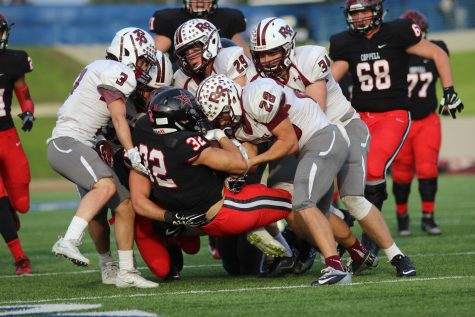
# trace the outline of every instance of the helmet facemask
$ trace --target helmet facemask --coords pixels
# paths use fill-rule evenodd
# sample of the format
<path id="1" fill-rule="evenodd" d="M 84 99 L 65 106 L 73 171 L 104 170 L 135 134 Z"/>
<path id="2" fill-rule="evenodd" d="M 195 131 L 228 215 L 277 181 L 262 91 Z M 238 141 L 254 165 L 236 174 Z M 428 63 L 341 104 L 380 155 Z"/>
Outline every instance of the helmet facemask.
<path id="1" fill-rule="evenodd" d="M 347 0 L 345 6 L 344 12 L 347 23 L 351 31 L 358 33 L 366 34 L 367 33 L 381 25 L 383 18 L 384 12 L 382 0 Z M 368 17 L 361 19 L 362 18 L 354 19 L 352 15 L 362 11 L 368 11 L 372 12 Z"/>
<path id="2" fill-rule="evenodd" d="M 0 52 L 6 50 L 6 49 L 8 45 L 9 34 L 11 27 L 14 24 L 9 24 L 5 16 L 4 16 L 0 14 Z"/>
<path id="3" fill-rule="evenodd" d="M 186 11 L 190 13 L 193 16 L 197 18 L 203 18 L 207 16 L 215 11 L 217 7 L 217 0 L 200 1 L 194 0 L 184 0 L 183 3 Z M 204 3 L 208 2 L 208 6 L 206 7 L 201 8 L 201 4 L 206 4 Z M 193 4 L 198 4 L 198 9 L 193 9 Z"/>
<path id="4" fill-rule="evenodd" d="M 284 73 L 288 70 L 291 64 L 290 55 L 290 50 L 289 45 L 285 45 L 286 47 L 281 46 L 271 49 L 267 51 L 251 51 L 251 53 L 257 72 L 264 75 L 263 77 L 268 77 L 278 79 L 282 78 Z M 261 59 L 264 55 L 277 56 L 263 62 Z"/>

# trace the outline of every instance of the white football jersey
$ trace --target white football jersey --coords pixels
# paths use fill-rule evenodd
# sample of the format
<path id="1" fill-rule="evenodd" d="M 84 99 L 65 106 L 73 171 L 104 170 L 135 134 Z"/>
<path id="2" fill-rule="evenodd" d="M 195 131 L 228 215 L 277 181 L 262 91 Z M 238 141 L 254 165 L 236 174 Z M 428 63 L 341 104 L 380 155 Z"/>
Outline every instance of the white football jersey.
<path id="1" fill-rule="evenodd" d="M 300 46 L 295 49 L 295 55 L 292 59 L 292 63 L 289 70 L 289 76 L 287 82 L 282 82 L 287 86 L 305 93 L 306 87 L 319 80 L 326 80 L 327 92 L 326 109 L 325 113 L 331 122 L 335 123 L 345 114 L 346 114 L 351 106 L 351 104 L 344 96 L 338 83 L 336 82 L 331 74 L 330 63 L 330 59 L 325 48 L 320 46 L 312 45 Z M 253 66 L 248 72 L 248 80 L 254 80 L 259 76 Z"/>
<path id="2" fill-rule="evenodd" d="M 246 76 L 249 66 L 252 62 L 245 57 L 242 47 L 235 46 L 221 49 L 217 55 L 213 63 L 213 67 L 211 75 L 220 74 L 224 75 L 233 80 L 242 76 Z M 188 76 L 180 69 L 174 73 L 174 86 L 180 88 L 188 89 L 194 96 L 201 81 L 197 78 Z"/>
<path id="3" fill-rule="evenodd" d="M 110 60 L 99 60 L 90 64 L 80 73 L 75 82 L 72 92 L 58 111 L 56 125 L 52 132 L 52 136 L 48 141 L 59 137 L 66 136 L 73 138 L 87 145 L 92 146 L 95 142 L 96 133 L 101 128 L 106 126 L 111 116 L 106 103 L 97 89 L 102 88 L 121 93 L 126 99 L 136 87 L 136 82 L 135 75 L 131 68 L 119 62 Z"/>
<path id="4" fill-rule="evenodd" d="M 269 139 L 272 135 L 271 131 L 283 120 L 288 117 L 294 127 L 295 132 L 299 141 L 299 147 L 302 148 L 308 140 L 314 133 L 330 124 L 328 119 L 323 112 L 320 107 L 313 99 L 290 88 L 281 86 L 271 79 L 267 78 L 259 78 L 244 87 L 242 97 L 244 108 L 242 125 L 237 130 L 235 135 L 238 140 L 244 142 L 260 143 Z"/>

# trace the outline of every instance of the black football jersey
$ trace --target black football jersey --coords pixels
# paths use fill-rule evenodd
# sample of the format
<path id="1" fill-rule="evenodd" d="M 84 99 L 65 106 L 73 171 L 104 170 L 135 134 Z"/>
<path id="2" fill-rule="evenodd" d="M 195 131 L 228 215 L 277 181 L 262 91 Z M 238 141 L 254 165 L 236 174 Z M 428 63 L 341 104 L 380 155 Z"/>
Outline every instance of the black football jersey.
<path id="1" fill-rule="evenodd" d="M 161 135 L 154 133 L 149 119 L 147 115 L 137 120 L 133 134 L 133 142 L 138 148 L 142 156 L 147 158 L 145 163 L 152 175 L 151 179 L 153 183 L 152 190 L 152 199 L 168 210 L 190 213 L 203 213 L 222 198 L 222 193 L 224 181 L 224 176 L 219 175 L 209 168 L 201 165 L 192 165 L 193 161 L 197 158 L 203 150 L 210 146 L 209 141 L 202 135 L 196 132 L 182 131 Z"/>
<path id="2" fill-rule="evenodd" d="M 433 60 L 429 60 L 415 55 L 411 55 L 409 61 L 409 71 L 407 76 L 409 95 L 411 102 L 411 119 L 420 119 L 425 117 L 434 112 L 438 105 L 438 100 L 436 94 L 436 84 L 439 77 L 436 66 Z M 448 54 L 448 49 L 446 45 L 443 41 L 430 41 L 444 49 Z"/>
<path id="3" fill-rule="evenodd" d="M 410 20 L 396 20 L 388 23 L 383 23 L 379 31 L 369 39 L 358 33 L 347 31 L 333 35 L 330 40 L 330 56 L 334 61 L 341 60 L 349 62 L 349 71 L 352 75 L 353 86 L 352 97 L 352 106 L 359 111 L 381 112 L 400 109 L 409 110 L 410 102 L 408 97 L 407 78 L 409 54 L 405 52 L 407 48 L 418 43 L 422 39 L 420 28 Z"/>
<path id="4" fill-rule="evenodd" d="M 189 12 L 183 9 L 176 8 L 174 9 L 165 9 L 156 11 L 152 17 L 150 23 L 150 31 L 160 35 L 168 37 L 173 42 L 167 53 L 169 54 L 170 59 L 174 64 L 176 60 L 175 52 L 173 43 L 175 32 L 181 24 L 194 18 Z M 241 11 L 229 8 L 217 8 L 212 14 L 207 17 L 207 20 L 211 22 L 219 31 L 220 37 L 228 38 L 231 39 L 235 34 L 243 32 L 246 30 L 246 20 Z"/>
<path id="5" fill-rule="evenodd" d="M 26 73 L 31 72 L 33 68 L 31 59 L 25 51 L 19 50 L 12 50 L 8 49 L 0 53 L 0 131 L 2 131 L 14 127 L 13 120 L 11 114 L 11 107 L 15 81 Z"/>

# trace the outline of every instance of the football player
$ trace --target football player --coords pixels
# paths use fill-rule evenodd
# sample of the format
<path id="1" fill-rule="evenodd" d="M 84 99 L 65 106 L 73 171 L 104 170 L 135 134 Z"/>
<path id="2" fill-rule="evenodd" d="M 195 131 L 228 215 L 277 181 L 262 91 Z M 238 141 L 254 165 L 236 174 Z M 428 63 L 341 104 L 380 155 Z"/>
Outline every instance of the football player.
<path id="1" fill-rule="evenodd" d="M 243 87 L 247 82 L 247 72 L 250 62 L 245 56 L 242 48 L 234 46 L 223 48 L 217 28 L 211 22 L 201 19 L 192 19 L 182 24 L 175 33 L 174 42 L 179 68 L 174 75 L 174 86 L 187 89 L 194 95 L 198 86 L 204 78 L 214 74 L 223 74 L 232 79 Z"/>
<path id="2" fill-rule="evenodd" d="M 383 23 L 384 8 L 382 0 L 345 0 L 344 13 L 349 30 L 333 35 L 330 40 L 330 56 L 334 61 L 332 68 L 332 75 L 338 82 L 349 70 L 352 74 L 353 88 L 352 106 L 357 110 L 369 129 L 371 137 L 367 163 L 365 197 L 380 210 L 387 197 L 385 173 L 396 156 L 408 133 L 411 122 L 409 110 L 410 106 L 407 81 L 408 62 L 410 54 L 433 60 L 439 73 L 444 91 L 443 109 L 455 117 L 456 112 L 464 108 L 454 89 L 449 60 L 445 51 L 438 46 L 424 39 L 420 27 L 411 20 L 399 20 Z M 378 247 L 365 233 L 362 240 L 364 245 L 377 253 Z"/>
<path id="3" fill-rule="evenodd" d="M 328 213 L 330 208 L 334 177 L 342 166 L 348 155 L 348 142 L 345 130 L 330 123 L 318 105 L 310 98 L 296 93 L 292 89 L 278 85 L 273 79 L 259 78 L 242 88 L 223 75 L 214 75 L 204 80 L 198 88 L 197 97 L 207 116 L 220 126 L 232 126 L 234 135 L 241 142 L 259 143 L 275 137 L 276 141 L 266 151 L 248 159 L 249 165 L 254 166 L 276 160 L 300 151 L 297 169 L 293 183 L 293 213 L 287 220 L 296 232 L 305 232 L 309 241 L 320 249 L 325 259 L 326 268 L 322 271 L 323 275 L 311 285 L 342 284 L 351 283 L 351 275 L 344 270 L 337 252 L 331 226 L 324 213 Z M 225 112 L 222 105 L 227 105 Z"/>
<path id="4" fill-rule="evenodd" d="M 175 48 L 173 44 L 175 31 L 186 21 L 196 18 L 204 19 L 216 26 L 221 37 L 228 38 L 233 41 L 247 52 L 247 45 L 242 37 L 241 33 L 246 30 L 246 20 L 240 10 L 228 8 L 218 8 L 218 0 L 183 0 L 183 8 L 164 9 L 156 11 L 150 20 L 150 31 L 155 33 L 154 38 L 157 49 L 163 52 L 167 52 L 172 62 L 175 64 L 177 60 L 175 53 Z"/>
<path id="5" fill-rule="evenodd" d="M 228 174 L 242 175 L 247 172 L 247 162 L 236 145 L 219 129 L 208 130 L 205 117 L 201 114 L 195 99 L 187 90 L 177 88 L 158 90 L 151 100 L 148 109 L 149 115 L 138 120 L 133 134 L 134 144 L 139 145 L 141 153 L 150 172 L 149 177 L 132 171 L 130 177 L 131 196 L 134 208 L 139 215 L 174 225 L 182 225 L 208 235 L 220 237 L 240 234 L 254 228 L 263 226 L 287 217 L 291 209 L 291 196 L 287 191 L 279 189 L 270 189 L 263 185 L 257 184 L 245 186 L 239 193 L 235 193 L 225 186 L 225 179 Z M 212 141 L 219 142 L 219 147 L 212 146 Z"/>
<path id="6" fill-rule="evenodd" d="M 365 124 L 342 92 L 338 84 L 332 77 L 330 66 L 330 60 L 324 47 L 313 45 L 295 47 L 295 32 L 284 20 L 277 18 L 266 18 L 257 24 L 251 33 L 251 52 L 257 73 L 260 77 L 269 77 L 291 88 L 306 94 L 313 99 L 320 105 L 331 122 L 344 128 L 350 139 L 350 153 L 343 167 L 338 173 L 337 182 L 340 198 L 353 217 L 358 221 L 363 229 L 385 252 L 389 261 L 395 265 L 398 272 L 406 272 L 405 276 L 412 275 L 416 273 L 409 258 L 402 253 L 393 240 L 388 227 L 378 209 L 364 197 L 365 169 L 365 161 L 368 149 L 369 132 Z M 350 268 L 355 275 L 365 268 L 376 266 L 377 261 L 370 251 L 365 258 L 358 258 L 352 261 Z M 351 246 L 346 248 L 351 255 L 355 247 Z M 336 222 L 340 221 L 332 215 L 330 219 Z M 400 264 L 405 264 L 403 269 Z"/>
<path id="7" fill-rule="evenodd" d="M 441 131 L 440 120 L 435 111 L 437 107 L 436 85 L 439 75 L 434 61 L 411 54 L 409 61 L 409 71 L 407 75 L 409 95 L 411 102 L 411 117 L 412 121 L 409 133 L 401 149 L 391 167 L 393 183 L 393 192 L 395 196 L 399 235 L 405 236 L 410 235 L 408 208 L 407 204 L 412 180 L 415 172 L 419 183 L 419 191 L 422 202 L 422 212 L 421 229 L 431 235 L 438 235 L 442 233 L 434 220 L 434 207 L 437 188 L 438 166 L 438 160 L 441 143 Z M 410 19 L 420 27 L 424 40 L 427 36 L 429 25 L 423 14 L 414 10 L 403 13 L 401 19 Z M 448 54 L 447 45 L 442 41 L 430 41 L 444 50 Z"/>
<path id="8" fill-rule="evenodd" d="M 79 266 L 88 266 L 89 260 L 81 254 L 78 248 L 87 225 L 105 204 L 115 211 L 115 235 L 119 257 L 119 272 L 115 283 L 117 287 L 132 287 L 145 288 L 158 287 L 157 283 L 144 279 L 134 267 L 133 254 L 134 213 L 129 197 L 129 192 L 120 182 L 116 174 L 107 164 L 103 162 L 93 147 L 96 140 L 96 132 L 111 120 L 128 160 L 133 168 L 143 173 L 147 173 L 137 149 L 133 147 L 126 115 L 125 100 L 136 87 L 137 83 L 146 84 L 151 80 L 149 73 L 156 61 L 156 49 L 152 37 L 142 29 L 130 27 L 118 31 L 107 49 L 106 60 L 97 60 L 86 66 L 76 79 L 71 93 L 59 110 L 56 125 L 48 142 L 48 161 L 54 170 L 80 187 L 88 191 L 82 198 L 64 237 L 60 238 L 54 245 L 52 249 L 53 254 L 63 256 Z"/>
<path id="9" fill-rule="evenodd" d="M 22 130 L 26 132 L 31 131 L 34 121 L 34 105 L 25 78 L 25 74 L 33 70 L 32 60 L 25 51 L 7 49 L 11 25 L 4 14 L 0 13 L 0 167 L 0 232 L 13 256 L 17 275 L 32 274 L 30 259 L 24 253 L 17 233 L 20 223 L 17 212 L 26 213 L 30 208 L 29 185 L 31 179 L 28 161 L 23 149 L 11 115 L 13 91 L 16 96 L 22 112 L 19 116 L 22 121 Z"/>

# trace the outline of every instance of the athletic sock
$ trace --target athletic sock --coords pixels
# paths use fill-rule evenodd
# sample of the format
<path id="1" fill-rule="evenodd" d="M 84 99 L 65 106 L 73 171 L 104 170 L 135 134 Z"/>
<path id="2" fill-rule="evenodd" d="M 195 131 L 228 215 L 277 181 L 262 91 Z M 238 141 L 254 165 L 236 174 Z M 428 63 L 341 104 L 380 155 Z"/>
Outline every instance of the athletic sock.
<path id="1" fill-rule="evenodd" d="M 406 215 L 408 211 L 408 204 L 406 203 L 402 203 L 400 204 L 396 204 L 396 211 L 398 216 L 401 217 Z"/>
<path id="2" fill-rule="evenodd" d="M 356 239 L 355 243 L 350 247 L 346 249 L 350 255 L 351 259 L 355 261 L 356 260 L 363 260 L 365 256 L 368 252 L 364 246 L 362 245 L 358 239 Z"/>
<path id="3" fill-rule="evenodd" d="M 131 271 L 135 269 L 134 264 L 133 254 L 133 250 L 118 250 L 119 263 L 119 267 L 120 271 Z"/>
<path id="4" fill-rule="evenodd" d="M 106 263 L 114 262 L 114 258 L 112 256 L 110 251 L 107 252 L 103 254 L 98 254 L 100 266 L 102 266 Z"/>
<path id="5" fill-rule="evenodd" d="M 401 250 L 400 250 L 396 244 L 397 243 L 393 243 L 389 248 L 385 249 L 384 248 L 384 253 L 385 251 L 387 257 L 389 260 L 390 262 L 393 258 L 393 257 L 399 254 L 404 255 Z"/>
<path id="6" fill-rule="evenodd" d="M 80 240 L 82 235 L 88 224 L 88 222 L 82 218 L 78 217 L 79 216 L 74 216 L 70 224 L 64 237 L 64 240 Z"/>
<path id="7" fill-rule="evenodd" d="M 433 214 L 434 210 L 435 201 L 423 201 L 422 204 L 422 209 L 424 213 Z"/>
<path id="8" fill-rule="evenodd" d="M 325 264 L 327 267 L 331 267 L 337 270 L 344 271 L 341 260 L 341 258 L 337 255 L 333 256 L 332 256 L 325 258 Z"/>
<path id="9" fill-rule="evenodd" d="M 21 242 L 20 242 L 19 238 L 15 238 L 17 239 L 12 240 L 7 243 L 7 245 L 14 258 L 14 260 L 15 262 L 19 260 L 21 257 L 25 257 L 25 254 L 22 248 Z"/>

